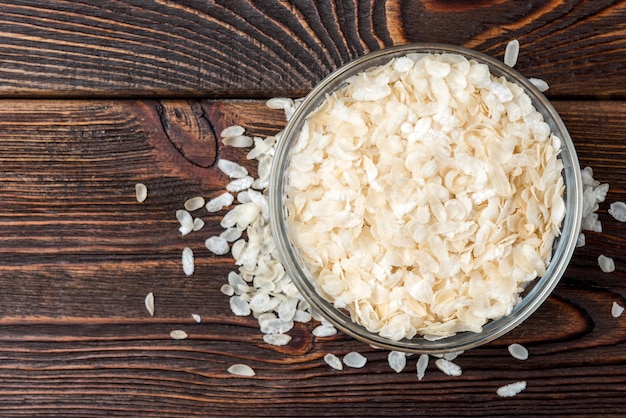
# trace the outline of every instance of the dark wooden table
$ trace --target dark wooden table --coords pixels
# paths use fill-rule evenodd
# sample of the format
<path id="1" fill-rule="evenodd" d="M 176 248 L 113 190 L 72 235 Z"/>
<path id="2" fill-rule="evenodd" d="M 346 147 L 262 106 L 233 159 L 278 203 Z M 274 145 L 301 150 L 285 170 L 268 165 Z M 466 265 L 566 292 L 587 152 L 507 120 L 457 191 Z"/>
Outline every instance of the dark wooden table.
<path id="1" fill-rule="evenodd" d="M 58 1 L 13 0 L 0 2 L 0 416 L 381 416 L 603 416 L 626 415 L 626 317 L 611 317 L 612 302 L 626 306 L 626 227 L 607 214 L 609 203 L 626 199 L 626 1 L 479 1 L 347 1 L 142 0 Z M 543 78 L 551 85 L 547 94 L 561 114 L 575 142 L 582 166 L 592 166 L 596 180 L 610 184 L 609 195 L 598 211 L 604 232 L 588 232 L 586 246 L 577 249 L 568 271 L 552 296 L 527 322 L 499 340 L 465 353 L 455 360 L 463 369 L 462 377 L 445 376 L 431 363 L 423 381 L 417 381 L 414 356 L 401 374 L 389 369 L 386 353 L 339 334 L 328 338 L 312 338 L 313 323 L 296 325 L 291 343 L 281 348 L 264 344 L 255 318 L 234 316 L 220 288 L 234 267 L 231 256 L 214 256 L 203 247 L 205 239 L 220 232 L 221 213 L 204 214 L 205 229 L 182 237 L 174 214 L 188 197 L 215 197 L 229 181 L 216 167 L 217 158 L 232 159 L 255 169 L 243 150 L 224 147 L 215 137 L 224 127 L 237 122 L 254 135 L 273 135 L 285 126 L 283 113 L 265 108 L 265 99 L 278 96 L 301 97 L 334 68 L 367 52 L 387 46 L 424 40 L 460 44 L 502 58 L 508 40 L 519 39 L 522 51 L 516 68 L 527 76 Z M 367 367 L 336 372 L 322 361 L 325 353 L 343 354 L 357 350 L 368 357 Z M 521 380 L 527 381 L 528 388 L 513 399 L 496 396 L 498 386 Z M 196 252 L 196 272 L 188 277 L 182 273 L 180 258 L 184 245 Z M 226 369 L 233 363 L 247 363 L 257 371 L 254 379 L 231 376 Z M 506 347 L 513 342 L 525 344 L 531 355 L 525 362 L 512 359 Z M 596 262 L 600 253 L 615 258 L 616 272 L 602 273 Z M 134 183 L 146 183 L 150 197 L 141 205 L 135 200 Z M 148 291 L 156 296 L 156 314 L 150 317 L 143 303 Z M 168 335 L 172 329 L 185 329 L 190 338 L 176 341 Z M 202 323 L 194 322 L 191 313 L 201 314 Z"/>

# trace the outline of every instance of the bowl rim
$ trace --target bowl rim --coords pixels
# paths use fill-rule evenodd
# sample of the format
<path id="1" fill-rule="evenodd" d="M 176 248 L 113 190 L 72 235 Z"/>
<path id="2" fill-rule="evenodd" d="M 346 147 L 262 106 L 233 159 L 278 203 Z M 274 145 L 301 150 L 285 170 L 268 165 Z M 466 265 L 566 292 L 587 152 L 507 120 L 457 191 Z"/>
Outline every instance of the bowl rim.
<path id="1" fill-rule="evenodd" d="M 279 258 L 292 282 L 307 302 L 327 320 L 340 330 L 352 337 L 379 348 L 408 352 L 434 354 L 466 350 L 495 340 L 518 326 L 537 310 L 550 295 L 561 279 L 573 255 L 578 234 L 581 230 L 582 216 L 582 176 L 574 144 L 562 119 L 544 94 L 522 74 L 497 59 L 478 51 L 455 45 L 439 43 L 413 43 L 380 49 L 357 58 L 336 69 L 323 79 L 306 95 L 289 120 L 278 141 L 271 166 L 269 186 L 269 204 L 270 224 Z M 562 224 L 561 235 L 556 238 L 552 258 L 544 275 L 533 280 L 531 289 L 514 307 L 511 313 L 501 318 L 487 322 L 480 333 L 467 331 L 440 339 L 425 339 L 418 335 L 412 339 L 396 341 L 389 340 L 367 330 L 342 313 L 315 291 L 314 283 L 306 277 L 306 271 L 295 261 L 297 256 L 289 241 L 284 209 L 283 187 L 285 182 L 284 173 L 287 167 L 289 150 L 299 136 L 303 122 L 324 100 L 327 94 L 335 89 L 329 88 L 368 68 L 367 64 L 373 61 L 403 56 L 412 53 L 458 54 L 488 65 L 491 73 L 521 85 L 554 134 L 560 138 L 562 145 L 560 155 L 564 168 L 566 213 Z"/>

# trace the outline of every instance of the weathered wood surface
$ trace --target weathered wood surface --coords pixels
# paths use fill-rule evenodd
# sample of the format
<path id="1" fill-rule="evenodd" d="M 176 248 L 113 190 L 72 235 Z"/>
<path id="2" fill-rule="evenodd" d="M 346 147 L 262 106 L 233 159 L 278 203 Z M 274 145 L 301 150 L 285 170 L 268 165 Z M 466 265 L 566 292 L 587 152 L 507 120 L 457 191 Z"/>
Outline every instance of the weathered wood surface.
<path id="1" fill-rule="evenodd" d="M 606 213 L 611 201 L 626 200 L 626 111 L 624 79 L 626 2 L 592 1 L 459 2 L 429 1 L 314 2 L 300 1 L 161 1 L 16 1 L 0 2 L 0 204 L 0 416 L 496 416 L 623 416 L 626 405 L 626 319 L 611 317 L 612 302 L 626 306 L 626 227 Z M 610 183 L 610 194 L 599 210 L 604 233 L 587 233 L 587 246 L 577 249 L 566 275 L 548 301 L 529 320 L 502 339 L 463 354 L 455 361 L 464 368 L 462 377 L 446 377 L 431 364 L 423 381 L 416 379 L 414 356 L 399 375 L 387 367 L 387 354 L 342 335 L 315 339 L 310 332 L 314 324 L 298 324 L 287 347 L 265 345 L 254 318 L 235 317 L 219 289 L 234 266 L 231 258 L 211 255 L 204 247 L 204 239 L 219 232 L 220 214 L 202 213 L 206 227 L 182 238 L 174 214 L 188 197 L 220 194 L 228 180 L 214 165 L 219 157 L 234 160 L 254 169 L 242 150 L 223 147 L 215 137 L 224 127 L 237 122 L 256 135 L 271 135 L 285 126 L 282 113 L 265 107 L 262 98 L 281 95 L 301 96 L 333 68 L 372 49 L 414 41 L 461 43 L 501 58 L 507 41 L 517 37 L 523 47 L 517 69 L 550 82 L 549 94 L 572 134 L 583 166 L 592 166 L 597 180 Z M 334 371 L 322 361 L 326 353 L 344 354 L 356 350 L 368 356 L 366 368 Z M 500 398 L 494 393 L 499 386 L 526 379 L 529 388 L 513 399 Z M 179 254 L 186 245 L 196 252 L 196 273 L 188 278 L 182 272 Z M 254 379 L 234 377 L 225 372 L 232 363 L 248 363 L 258 372 Z M 505 348 L 514 341 L 524 344 L 531 352 L 528 361 L 514 361 Z M 603 274 L 596 263 L 600 254 L 614 257 L 617 271 Z M 140 180 L 148 186 L 149 198 L 141 204 L 134 199 L 134 184 Z M 152 318 L 143 306 L 146 293 L 155 293 L 157 311 Z M 172 329 L 184 329 L 191 337 L 177 342 L 168 337 Z M 197 325 L 190 314 L 202 315 Z"/>
<path id="2" fill-rule="evenodd" d="M 625 96 L 626 89 L 622 76 L 626 62 L 626 2 L 612 0 L 576 1 L 482 1 L 478 2 L 419 0 L 397 1 L 375 0 L 364 2 L 326 0 L 310 1 L 266 0 L 262 1 L 228 0 L 203 1 L 103 0 L 98 2 L 15 0 L 0 2 L 0 96 L 83 97 L 103 96 L 134 97 L 208 97 L 254 97 L 304 94 L 318 81 L 340 65 L 367 52 L 387 46 L 412 42 L 442 42 L 465 45 L 501 58 L 508 40 L 519 38 L 523 50 L 517 67 L 529 76 L 544 78 L 550 82 L 553 96 Z"/>

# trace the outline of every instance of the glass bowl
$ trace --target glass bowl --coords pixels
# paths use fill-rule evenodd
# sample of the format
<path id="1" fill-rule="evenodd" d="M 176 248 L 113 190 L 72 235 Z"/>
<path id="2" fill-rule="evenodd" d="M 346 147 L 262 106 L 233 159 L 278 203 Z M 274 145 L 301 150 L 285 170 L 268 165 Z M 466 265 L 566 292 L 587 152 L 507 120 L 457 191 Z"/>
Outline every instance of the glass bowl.
<path id="1" fill-rule="evenodd" d="M 582 200 L 582 181 L 577 155 L 571 138 L 561 118 L 547 99 L 532 83 L 514 69 L 491 57 L 476 51 L 452 45 L 424 43 L 392 47 L 370 53 L 342 66 L 321 81 L 303 100 L 289 121 L 277 145 L 270 176 L 269 199 L 270 221 L 279 256 L 289 277 L 307 302 L 334 326 L 345 333 L 378 348 L 408 352 L 433 354 L 466 350 L 489 342 L 512 330 L 530 316 L 549 296 L 563 275 L 572 256 L 581 226 Z M 431 53 L 436 54 L 447 53 L 458 54 L 487 65 L 492 73 L 522 87 L 555 135 L 561 139 L 562 145 L 560 156 L 564 166 L 563 173 L 565 188 L 563 197 L 566 208 L 560 236 L 555 239 L 551 259 L 545 274 L 529 283 L 522 294 L 521 301 L 515 305 L 510 314 L 486 323 L 480 332 L 465 331 L 440 339 L 426 339 L 418 335 L 413 338 L 394 341 L 371 332 L 351 319 L 349 313 L 335 307 L 318 293 L 311 273 L 303 263 L 297 249 L 292 245 L 285 203 L 286 170 L 290 163 L 293 149 L 307 116 L 323 103 L 328 94 L 342 87 L 347 79 L 371 67 L 382 65 L 394 58 L 414 53 L 420 54 Z"/>

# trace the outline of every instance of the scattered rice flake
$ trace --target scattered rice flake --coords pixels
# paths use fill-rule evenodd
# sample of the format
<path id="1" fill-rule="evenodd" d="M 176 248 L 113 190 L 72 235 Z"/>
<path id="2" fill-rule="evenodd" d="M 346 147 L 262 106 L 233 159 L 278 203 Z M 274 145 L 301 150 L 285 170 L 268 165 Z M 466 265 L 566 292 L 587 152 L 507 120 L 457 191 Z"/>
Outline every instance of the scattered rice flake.
<path id="1" fill-rule="evenodd" d="M 626 222 L 626 203 L 622 201 L 618 201 L 611 203 L 609 210 L 608 208 L 608 213 L 614 218 L 620 222 Z"/>
<path id="2" fill-rule="evenodd" d="M 155 302 L 153 292 L 150 292 L 146 295 L 145 300 L 145 306 L 150 315 L 153 316 L 155 312 Z"/>
<path id="3" fill-rule="evenodd" d="M 334 369 L 339 371 L 343 370 L 343 364 L 339 358 L 335 355 L 331 353 L 329 353 L 324 356 L 324 360 L 328 365 Z"/>
<path id="4" fill-rule="evenodd" d="M 188 338 L 188 334 L 183 330 L 174 330 L 170 332 L 170 336 L 172 339 L 179 340 L 187 339 Z"/>
<path id="5" fill-rule="evenodd" d="M 250 315 L 251 311 L 250 307 L 247 301 L 243 300 L 239 295 L 234 295 L 229 299 L 231 310 L 236 316 L 246 316 Z"/>
<path id="6" fill-rule="evenodd" d="M 541 79 L 537 78 L 529 78 L 529 80 L 540 92 L 544 92 L 548 90 L 549 86 L 547 82 Z"/>
<path id="7" fill-rule="evenodd" d="M 256 375 L 255 371 L 249 366 L 245 364 L 232 364 L 227 370 L 229 373 L 237 376 L 252 377 Z"/>
<path id="8" fill-rule="evenodd" d="M 427 354 L 421 354 L 418 360 L 416 365 L 417 373 L 418 380 L 422 380 L 425 375 L 425 372 L 427 368 L 429 361 L 429 355 Z"/>
<path id="9" fill-rule="evenodd" d="M 201 316 L 199 314 L 193 313 L 191 315 L 195 322 L 197 323 L 201 323 Z"/>
<path id="10" fill-rule="evenodd" d="M 450 361 L 443 358 L 439 358 L 435 363 L 438 368 L 445 374 L 451 376 L 461 376 L 462 370 L 460 366 Z"/>
<path id="11" fill-rule="evenodd" d="M 244 135 L 239 136 L 225 137 L 222 141 L 223 144 L 234 148 L 245 148 L 249 147 L 254 143 L 251 137 Z"/>
<path id="12" fill-rule="evenodd" d="M 237 125 L 231 125 L 222 130 L 220 134 L 221 137 L 230 137 L 243 135 L 245 133 L 245 129 L 241 126 Z"/>
<path id="13" fill-rule="evenodd" d="M 624 307 L 623 307 L 616 302 L 613 302 L 611 312 L 612 316 L 616 318 L 620 317 L 624 311 Z"/>
<path id="14" fill-rule="evenodd" d="M 353 368 L 361 368 L 365 366 L 367 362 L 367 358 L 361 354 L 357 352 L 350 352 L 343 357 L 343 363 L 347 366 Z"/>
<path id="15" fill-rule="evenodd" d="M 388 363 L 391 368 L 397 373 L 402 372 L 406 366 L 407 361 L 406 358 L 406 353 L 398 351 L 390 351 L 388 355 Z"/>
<path id="16" fill-rule="evenodd" d="M 201 218 L 195 218 L 194 221 L 192 231 L 198 231 L 202 229 L 204 227 L 205 223 Z"/>
<path id="17" fill-rule="evenodd" d="M 317 337 L 327 337 L 332 336 L 337 334 L 337 330 L 332 324 L 324 323 L 320 325 L 319 325 L 313 329 L 312 334 Z"/>
<path id="18" fill-rule="evenodd" d="M 227 184 L 226 189 L 230 192 L 239 192 L 247 189 L 251 187 L 254 181 L 254 179 L 250 176 L 244 176 L 244 177 L 236 179 Z"/>
<path id="19" fill-rule="evenodd" d="M 579 233 L 576 244 L 576 247 L 584 247 L 586 243 L 586 239 L 585 234 L 581 232 L 582 233 Z"/>
<path id="20" fill-rule="evenodd" d="M 189 234 L 193 230 L 194 226 L 194 220 L 192 216 L 188 211 L 182 209 L 176 210 L 176 217 L 180 224 L 179 230 L 183 236 Z"/>
<path id="21" fill-rule="evenodd" d="M 195 268 L 194 261 L 194 256 L 193 252 L 189 247 L 185 247 L 182 252 L 182 265 L 183 271 L 185 275 L 190 276 L 194 273 Z"/>
<path id="22" fill-rule="evenodd" d="M 295 105 L 293 99 L 289 98 L 279 97 L 275 97 L 277 98 L 270 98 L 270 99 L 266 101 L 266 106 L 272 109 L 281 110 L 286 110 L 291 108 Z"/>
<path id="23" fill-rule="evenodd" d="M 507 44 L 504 55 L 504 63 L 510 67 L 514 67 L 517 62 L 519 54 L 519 49 L 520 45 L 518 40 L 514 39 Z"/>
<path id="24" fill-rule="evenodd" d="M 185 201 L 184 204 L 185 209 L 190 212 L 197 210 L 201 208 L 205 205 L 205 200 L 204 198 L 200 196 L 196 196 Z"/>
<path id="25" fill-rule="evenodd" d="M 508 346 L 508 350 L 512 357 L 519 360 L 527 360 L 528 358 L 528 350 L 523 346 L 519 344 L 515 343 Z"/>
<path id="26" fill-rule="evenodd" d="M 496 392 L 498 396 L 503 397 L 512 397 L 518 395 L 522 391 L 526 389 L 527 385 L 526 380 L 517 382 L 505 385 L 498 388 Z"/>
<path id="27" fill-rule="evenodd" d="M 229 206 L 234 202 L 234 197 L 230 192 L 226 192 L 208 201 L 205 206 L 206 210 L 211 213 L 220 211 L 225 207 Z"/>
<path id="28" fill-rule="evenodd" d="M 614 261 L 612 258 L 602 255 L 601 254 L 598 258 L 598 264 L 603 272 L 607 273 L 611 273 L 615 270 L 615 266 Z"/>
<path id="29" fill-rule="evenodd" d="M 217 255 L 222 255 L 226 254 L 230 251 L 230 247 L 228 241 L 224 238 L 220 236 L 214 236 L 209 238 L 205 241 L 205 245 L 207 249 Z"/>
<path id="30" fill-rule="evenodd" d="M 221 293 L 222 293 L 228 296 L 233 296 L 234 294 L 234 287 L 229 284 L 223 284 L 220 289 Z"/>
<path id="31" fill-rule="evenodd" d="M 135 183 L 135 190 L 136 200 L 141 203 L 145 201 L 147 197 L 147 188 L 145 184 L 141 183 L 137 183 L 136 185 Z"/>
<path id="32" fill-rule="evenodd" d="M 265 334 L 263 337 L 264 342 L 271 345 L 278 346 L 283 346 L 288 344 L 292 339 L 292 337 L 287 334 Z"/>
<path id="33" fill-rule="evenodd" d="M 244 167 L 237 163 L 229 160 L 223 159 L 218 160 L 218 168 L 231 179 L 236 179 L 244 177 L 248 175 L 248 170 Z"/>

